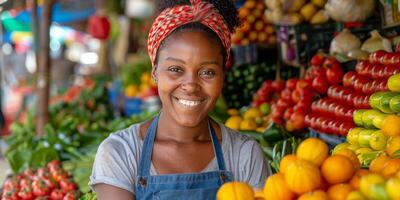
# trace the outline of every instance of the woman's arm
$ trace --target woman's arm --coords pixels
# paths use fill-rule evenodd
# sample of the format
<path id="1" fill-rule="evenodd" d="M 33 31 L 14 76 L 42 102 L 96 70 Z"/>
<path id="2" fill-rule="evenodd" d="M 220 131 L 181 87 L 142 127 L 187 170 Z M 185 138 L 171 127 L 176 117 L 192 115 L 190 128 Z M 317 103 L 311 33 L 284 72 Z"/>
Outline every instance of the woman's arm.
<path id="1" fill-rule="evenodd" d="M 111 200 L 115 199 L 122 200 L 133 200 L 135 199 L 132 193 L 126 190 L 113 186 L 106 184 L 101 183 L 95 185 L 95 190 L 97 194 L 97 198 L 100 200 Z"/>

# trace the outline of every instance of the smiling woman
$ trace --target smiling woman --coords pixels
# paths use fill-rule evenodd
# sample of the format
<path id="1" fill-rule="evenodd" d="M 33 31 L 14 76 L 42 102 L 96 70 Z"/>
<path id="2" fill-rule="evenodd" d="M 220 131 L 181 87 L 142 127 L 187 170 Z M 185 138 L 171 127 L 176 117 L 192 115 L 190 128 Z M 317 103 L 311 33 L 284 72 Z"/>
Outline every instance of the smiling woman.
<path id="1" fill-rule="evenodd" d="M 160 1 L 159 5 L 162 11 L 153 24 L 149 34 L 148 49 L 153 66 L 152 71 L 152 78 L 157 84 L 160 97 L 163 107 L 161 112 L 153 119 L 130 127 L 112 134 L 100 145 L 96 157 L 90 182 L 91 187 L 98 193 L 98 199 L 215 199 L 217 190 L 223 183 L 236 180 L 246 182 L 256 188 L 261 188 L 271 172 L 259 146 L 255 141 L 210 119 L 208 114 L 215 105 L 216 101 L 221 94 L 224 78 L 224 68 L 230 56 L 230 35 L 238 23 L 237 12 L 230 0 L 212 0 L 208 1 L 194 0 L 178 0 L 174 1 Z"/>

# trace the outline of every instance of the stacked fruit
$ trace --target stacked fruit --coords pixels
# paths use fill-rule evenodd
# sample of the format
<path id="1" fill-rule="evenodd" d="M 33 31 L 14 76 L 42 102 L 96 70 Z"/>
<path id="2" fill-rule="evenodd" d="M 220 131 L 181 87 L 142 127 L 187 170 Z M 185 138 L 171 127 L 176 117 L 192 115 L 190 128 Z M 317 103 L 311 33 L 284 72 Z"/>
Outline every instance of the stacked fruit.
<path id="1" fill-rule="evenodd" d="M 234 108 L 239 109 L 244 106 L 247 106 L 252 101 L 253 95 L 268 77 L 272 78 L 275 73 L 275 66 L 264 63 L 254 64 L 235 66 L 227 73 L 225 81 L 225 86 L 223 89 L 223 95 L 229 108 Z"/>
<path id="2" fill-rule="evenodd" d="M 37 199 L 70 200 L 79 199 L 80 193 L 78 189 L 76 184 L 71 180 L 67 172 L 62 169 L 59 162 L 55 160 L 47 164 L 47 166 L 39 168 L 35 171 L 31 169 L 27 169 L 22 173 L 9 178 L 5 181 L 1 200 L 25 199 L 23 200 Z"/>
<path id="3" fill-rule="evenodd" d="M 257 107 L 264 103 L 267 103 L 271 105 L 276 103 L 280 96 L 280 94 L 285 88 L 285 81 L 279 80 L 272 81 L 270 80 L 265 80 L 261 86 L 253 97 L 252 106 Z"/>
<path id="4" fill-rule="evenodd" d="M 266 7 L 264 2 L 256 0 L 247 0 L 244 4 L 239 10 L 239 16 L 243 23 L 241 27 L 238 28 L 232 37 L 232 41 L 233 45 L 247 45 L 251 43 L 256 43 L 270 45 L 276 45 L 277 39 L 275 34 L 275 30 L 273 25 L 269 23 L 264 15 L 264 12 Z"/>
<path id="5" fill-rule="evenodd" d="M 325 6 L 326 0 L 292 0 L 288 1 L 282 0 L 266 0 L 266 2 L 268 9 L 266 13 L 267 18 L 271 20 L 275 24 L 292 25 L 299 24 L 305 22 L 312 24 L 318 24 L 327 22 L 330 19 L 326 12 L 323 8 Z"/>
<path id="6" fill-rule="evenodd" d="M 140 82 L 137 84 L 131 84 L 127 86 L 126 87 L 124 92 L 125 96 L 129 98 L 139 97 L 142 99 L 151 96 L 155 96 L 158 94 L 157 87 L 154 82 L 151 78 L 150 72 L 145 72 L 141 74 L 140 78 Z"/>
<path id="7" fill-rule="evenodd" d="M 236 130 L 245 131 L 249 131 L 264 132 L 268 126 L 269 124 L 269 117 L 268 117 L 270 110 L 269 105 L 268 103 L 264 103 L 257 107 L 251 107 L 246 110 L 245 110 L 242 115 L 238 110 L 234 109 L 229 109 L 227 113 L 231 115 L 230 116 L 225 123 L 226 126 L 232 129 Z"/>

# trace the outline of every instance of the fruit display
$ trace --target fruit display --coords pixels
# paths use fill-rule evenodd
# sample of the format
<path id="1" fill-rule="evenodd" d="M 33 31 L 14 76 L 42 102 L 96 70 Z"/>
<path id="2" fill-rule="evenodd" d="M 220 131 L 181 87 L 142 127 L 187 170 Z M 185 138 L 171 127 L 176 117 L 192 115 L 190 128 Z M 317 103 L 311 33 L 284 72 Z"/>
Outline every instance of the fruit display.
<path id="1" fill-rule="evenodd" d="M 242 21 L 242 24 L 236 31 L 232 36 L 232 45 L 247 45 L 251 43 L 256 43 L 270 46 L 274 46 L 277 42 L 277 38 L 275 32 L 274 26 L 269 22 L 264 13 L 266 7 L 263 1 L 255 0 L 247 0 L 242 7 L 238 9 L 239 16 Z"/>
<path id="2" fill-rule="evenodd" d="M 230 128 L 235 130 L 246 131 L 252 131 L 261 132 L 261 133 L 265 131 L 269 124 L 269 117 L 270 108 L 269 104 L 265 103 L 264 103 L 257 108 L 256 107 L 252 107 L 248 108 L 244 111 L 242 115 L 240 115 L 239 111 L 235 109 L 232 109 L 228 110 L 228 114 L 230 114 L 230 117 L 226 120 L 225 125 Z"/>
<path id="3" fill-rule="evenodd" d="M 151 77 L 150 72 L 145 72 L 141 74 L 140 78 L 140 82 L 138 85 L 132 84 L 129 85 L 125 87 L 124 92 L 125 97 L 129 98 L 133 98 L 138 97 L 142 99 L 153 96 L 157 96 L 158 94 L 157 86 L 155 85 L 154 81 L 151 80 Z"/>
<path id="4" fill-rule="evenodd" d="M 269 80 L 265 80 L 261 86 L 253 96 L 252 106 L 257 107 L 264 103 L 268 103 L 268 105 L 275 104 L 277 100 L 278 100 L 283 89 L 285 89 L 285 81 L 281 80 L 277 80 L 273 81 Z"/>
<path id="5" fill-rule="evenodd" d="M 297 199 L 301 200 L 310 199 L 329 199 L 336 200 L 369 199 L 373 200 L 378 199 L 398 199 L 400 186 L 400 159 L 383 156 L 375 158 L 367 170 L 360 168 L 360 163 L 356 155 L 348 149 L 342 148 L 337 148 L 330 155 L 328 145 L 323 141 L 316 138 L 309 138 L 301 142 L 294 154 L 287 155 L 280 161 L 279 172 L 268 177 L 262 190 L 252 189 L 248 184 L 237 182 L 233 182 L 224 184 L 217 193 L 217 199 L 221 200 L 230 199 L 244 199 L 286 200 Z"/>
<path id="6" fill-rule="evenodd" d="M 68 172 L 65 171 L 61 168 L 60 161 L 56 160 L 53 160 L 46 165 L 37 169 L 33 169 L 29 168 L 23 172 L 15 175 L 9 178 L 5 181 L 3 190 L 1 196 L 3 200 L 19 200 L 17 199 L 26 200 L 41 199 L 64 200 L 71 200 L 78 199 L 81 195 L 76 183 L 71 180 L 71 177 Z"/>
<path id="7" fill-rule="evenodd" d="M 253 95 L 257 90 L 261 86 L 265 79 L 271 79 L 275 77 L 275 71 L 276 67 L 273 65 L 269 65 L 265 63 L 261 63 L 257 64 L 250 64 L 246 65 L 234 66 L 231 70 L 227 72 L 225 80 L 225 86 L 223 89 L 223 95 L 227 104 L 228 108 L 234 108 L 239 109 L 244 106 L 247 106 L 252 101 Z"/>
<path id="8" fill-rule="evenodd" d="M 325 3 L 326 5 L 326 0 L 293 0 L 289 1 L 277 0 L 265 0 L 266 4 L 268 8 L 265 13 L 268 19 L 270 19 L 274 24 L 287 25 L 294 25 L 302 23 L 319 24 L 329 21 L 330 17 L 324 9 Z"/>

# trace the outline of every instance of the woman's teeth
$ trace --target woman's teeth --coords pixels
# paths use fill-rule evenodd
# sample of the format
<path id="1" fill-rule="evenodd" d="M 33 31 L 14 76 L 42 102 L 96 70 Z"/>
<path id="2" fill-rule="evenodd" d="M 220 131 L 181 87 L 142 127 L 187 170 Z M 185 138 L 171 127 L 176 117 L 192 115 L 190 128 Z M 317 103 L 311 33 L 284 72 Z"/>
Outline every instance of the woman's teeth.
<path id="1" fill-rule="evenodd" d="M 178 101 L 179 103 L 189 107 L 193 107 L 198 105 L 203 101 L 194 101 L 179 99 Z"/>

